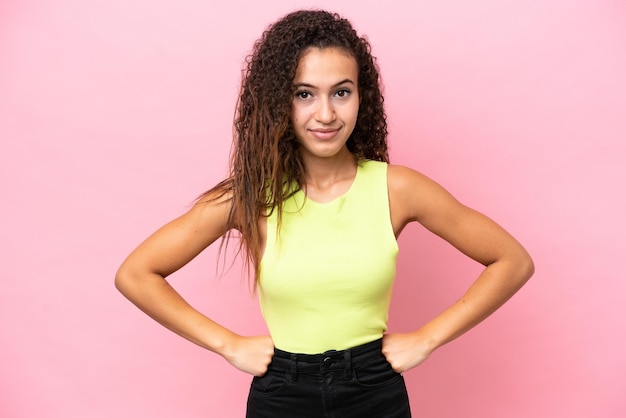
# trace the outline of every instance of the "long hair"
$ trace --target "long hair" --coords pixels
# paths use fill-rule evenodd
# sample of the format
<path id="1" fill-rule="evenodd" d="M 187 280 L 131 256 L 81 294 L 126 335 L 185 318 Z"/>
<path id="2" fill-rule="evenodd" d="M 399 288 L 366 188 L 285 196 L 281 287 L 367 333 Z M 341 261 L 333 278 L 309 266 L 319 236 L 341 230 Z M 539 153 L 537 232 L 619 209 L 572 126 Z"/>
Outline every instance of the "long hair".
<path id="1" fill-rule="evenodd" d="M 342 48 L 354 57 L 358 66 L 358 87 L 361 100 L 355 127 L 346 145 L 358 162 L 366 159 L 388 162 L 387 126 L 378 68 L 372 55 L 370 45 L 366 38 L 359 36 L 348 21 L 333 13 L 315 10 L 290 13 L 270 26 L 255 43 L 252 52 L 246 59 L 234 123 L 234 134 L 229 177 L 203 195 L 218 198 L 227 195 L 232 200 L 228 223 L 228 231 L 238 230 L 241 235 L 238 250 L 243 252 L 247 267 L 254 269 L 255 284 L 258 276 L 262 244 L 258 224 L 260 216 L 268 216 L 276 209 L 280 226 L 283 203 L 289 196 L 300 189 L 304 178 L 304 167 L 290 119 L 291 105 L 293 98 L 293 82 L 300 57 L 309 48 Z M 232 235 L 228 232 L 224 237 L 222 245 L 228 242 Z"/>

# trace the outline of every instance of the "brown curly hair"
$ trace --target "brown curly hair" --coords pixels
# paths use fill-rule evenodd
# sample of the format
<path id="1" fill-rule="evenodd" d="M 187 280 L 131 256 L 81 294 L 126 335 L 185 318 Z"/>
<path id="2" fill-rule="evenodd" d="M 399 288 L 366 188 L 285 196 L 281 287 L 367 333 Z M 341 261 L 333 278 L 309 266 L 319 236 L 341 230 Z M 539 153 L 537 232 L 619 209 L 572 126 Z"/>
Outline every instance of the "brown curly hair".
<path id="1" fill-rule="evenodd" d="M 270 26 L 255 43 L 252 51 L 246 60 L 234 124 L 234 140 L 231 155 L 231 169 L 230 176 L 205 194 L 216 197 L 227 195 L 233 198 L 228 223 L 229 230 L 236 229 L 241 235 L 239 250 L 245 249 L 245 260 L 248 267 L 253 267 L 257 278 L 262 244 L 258 226 L 258 219 L 277 210 L 279 226 L 283 202 L 303 185 L 304 167 L 290 119 L 291 105 L 293 98 L 293 82 L 300 57 L 309 48 L 343 48 L 354 57 L 358 65 L 358 87 L 361 100 L 355 127 L 346 145 L 358 162 L 366 159 L 388 162 L 387 129 L 379 72 L 367 38 L 359 36 L 348 21 L 337 14 L 319 10 L 304 10 L 290 13 Z M 230 238 L 229 232 L 222 244 Z"/>

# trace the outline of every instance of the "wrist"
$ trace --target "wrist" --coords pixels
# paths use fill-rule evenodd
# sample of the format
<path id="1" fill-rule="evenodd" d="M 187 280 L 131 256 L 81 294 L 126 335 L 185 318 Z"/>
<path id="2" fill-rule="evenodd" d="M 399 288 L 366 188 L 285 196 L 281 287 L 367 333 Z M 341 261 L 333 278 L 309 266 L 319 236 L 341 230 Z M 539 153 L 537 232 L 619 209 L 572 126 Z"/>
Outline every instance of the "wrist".
<path id="1" fill-rule="evenodd" d="M 422 347 L 422 350 L 430 354 L 442 345 L 442 343 L 433 332 L 432 332 L 425 327 L 418 330 L 413 333 L 416 343 L 417 344 Z"/>
<path id="2" fill-rule="evenodd" d="M 218 333 L 213 336 L 211 343 L 208 347 L 210 351 L 212 351 L 217 354 L 226 359 L 231 358 L 236 350 L 237 342 L 240 336 L 228 330 L 224 329 L 223 331 Z"/>
<path id="3" fill-rule="evenodd" d="M 226 328 L 219 326 L 213 326 L 204 330 L 201 338 L 202 342 L 200 345 L 208 350 L 225 358 L 231 355 L 234 350 L 234 348 L 237 344 L 238 335 Z"/>

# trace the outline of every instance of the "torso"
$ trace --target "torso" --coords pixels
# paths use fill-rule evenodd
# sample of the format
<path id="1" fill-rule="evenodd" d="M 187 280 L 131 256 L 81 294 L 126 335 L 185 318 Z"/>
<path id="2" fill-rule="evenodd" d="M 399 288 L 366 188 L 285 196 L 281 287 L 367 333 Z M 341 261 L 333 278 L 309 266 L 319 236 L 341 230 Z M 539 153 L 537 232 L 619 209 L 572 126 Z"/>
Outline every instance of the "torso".
<path id="1" fill-rule="evenodd" d="M 267 248 L 264 252 L 259 280 L 259 294 L 264 315 L 277 346 L 287 351 L 310 352 L 306 350 L 341 349 L 367 342 L 380 337 L 386 328 L 387 314 L 391 288 L 395 274 L 395 260 L 398 249 L 390 219 L 387 186 L 387 163 L 370 162 L 359 171 L 343 194 L 327 202 L 316 202 L 301 191 L 285 203 L 280 236 L 276 236 L 277 226 L 276 212 L 269 218 L 263 218 L 263 231 Z"/>

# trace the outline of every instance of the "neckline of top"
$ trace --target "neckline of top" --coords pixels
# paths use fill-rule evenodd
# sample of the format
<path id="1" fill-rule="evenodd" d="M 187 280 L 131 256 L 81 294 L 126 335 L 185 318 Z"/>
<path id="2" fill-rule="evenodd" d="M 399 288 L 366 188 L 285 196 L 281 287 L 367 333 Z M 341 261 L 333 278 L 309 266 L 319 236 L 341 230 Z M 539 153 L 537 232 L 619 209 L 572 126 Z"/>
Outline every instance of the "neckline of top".
<path id="1" fill-rule="evenodd" d="M 362 163 L 358 163 L 356 172 L 354 177 L 349 187 L 345 192 L 326 202 L 320 202 L 313 199 L 306 195 L 303 189 L 299 190 L 298 194 L 301 194 L 304 198 L 306 202 L 311 202 L 316 205 L 321 206 L 329 206 L 336 202 L 340 201 L 349 195 L 354 188 L 358 178 L 359 178 L 359 174 L 362 169 Z"/>

